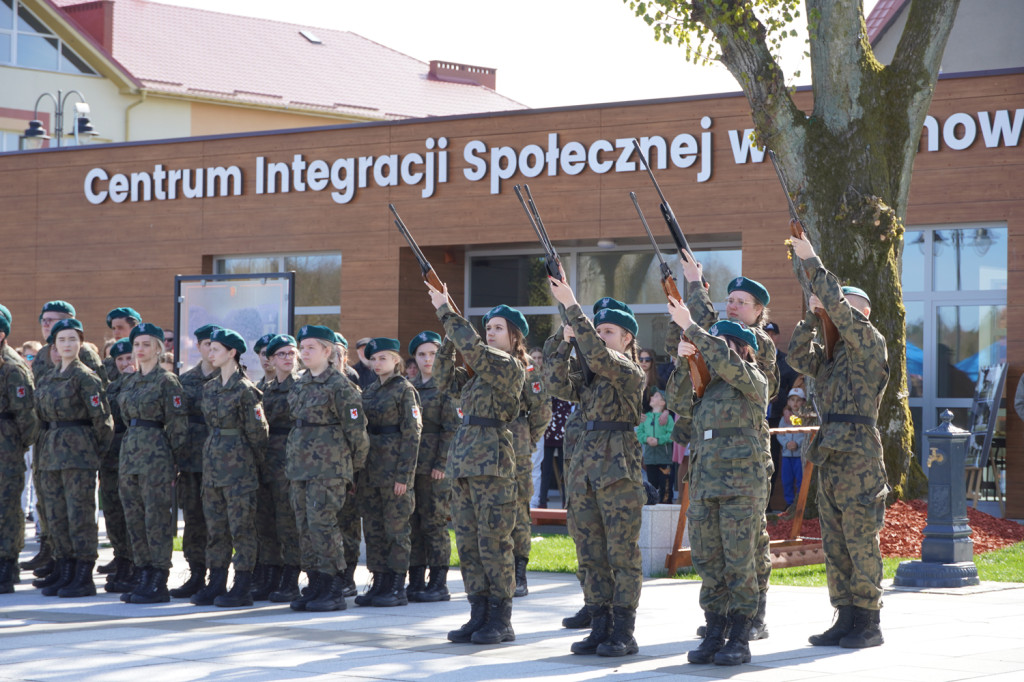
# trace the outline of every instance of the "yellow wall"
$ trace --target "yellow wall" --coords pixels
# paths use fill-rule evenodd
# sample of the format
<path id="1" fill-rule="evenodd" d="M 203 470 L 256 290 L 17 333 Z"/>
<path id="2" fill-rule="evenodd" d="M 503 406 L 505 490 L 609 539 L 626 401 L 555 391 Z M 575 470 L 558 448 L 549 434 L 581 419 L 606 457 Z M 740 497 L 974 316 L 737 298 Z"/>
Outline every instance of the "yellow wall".
<path id="1" fill-rule="evenodd" d="M 213 103 L 193 102 L 191 106 L 191 135 L 197 136 L 284 129 L 312 127 L 352 122 L 356 119 L 350 119 L 255 109 Z"/>

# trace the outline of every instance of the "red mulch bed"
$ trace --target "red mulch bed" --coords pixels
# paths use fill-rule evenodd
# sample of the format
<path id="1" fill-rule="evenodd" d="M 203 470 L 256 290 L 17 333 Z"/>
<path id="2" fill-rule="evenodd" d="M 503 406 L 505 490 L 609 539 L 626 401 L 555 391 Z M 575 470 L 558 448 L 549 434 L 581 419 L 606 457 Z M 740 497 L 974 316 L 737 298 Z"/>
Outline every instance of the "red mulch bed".
<path id="1" fill-rule="evenodd" d="M 919 558 L 923 536 L 922 531 L 927 521 L 927 503 L 921 499 L 907 502 L 899 501 L 886 510 L 885 524 L 880 534 L 880 546 L 883 557 Z M 968 521 L 971 528 L 975 555 L 1011 545 L 1024 540 L 1024 525 L 1005 519 L 1000 519 L 968 507 Z M 769 536 L 774 540 L 788 538 L 791 530 L 791 521 L 781 520 L 768 525 Z M 820 537 L 820 526 L 817 519 L 807 519 L 802 524 L 800 534 L 804 537 Z"/>

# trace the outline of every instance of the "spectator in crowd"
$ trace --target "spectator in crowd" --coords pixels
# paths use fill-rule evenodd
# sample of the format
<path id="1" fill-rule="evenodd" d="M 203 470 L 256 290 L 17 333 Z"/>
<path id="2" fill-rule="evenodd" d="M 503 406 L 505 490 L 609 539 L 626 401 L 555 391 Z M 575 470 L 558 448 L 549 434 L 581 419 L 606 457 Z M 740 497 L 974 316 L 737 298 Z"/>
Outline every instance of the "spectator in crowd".
<path id="1" fill-rule="evenodd" d="M 781 460 L 781 477 L 787 509 L 793 504 L 802 482 L 803 465 L 801 456 L 805 439 L 805 434 L 801 433 L 793 434 L 777 434 L 777 439 L 780 444 L 782 453 Z M 803 425 L 804 412 L 806 401 L 806 396 L 802 388 L 793 388 L 788 393 L 786 406 L 783 411 L 780 422 L 781 427 L 799 426 Z"/>
<path id="2" fill-rule="evenodd" d="M 164 351 L 173 355 L 174 349 L 175 335 L 173 330 L 166 330 L 165 332 L 164 345 Z"/>
<path id="3" fill-rule="evenodd" d="M 419 370 L 415 358 L 409 358 L 405 360 L 405 377 L 411 382 L 415 381 L 419 375 Z"/>
<path id="4" fill-rule="evenodd" d="M 544 456 L 541 469 L 541 478 L 538 493 L 537 508 L 547 508 L 549 492 L 553 487 L 558 486 L 562 507 L 566 508 L 566 503 L 562 481 L 564 480 L 564 442 L 566 422 L 573 410 L 573 403 L 552 396 L 551 401 L 552 416 L 543 439 Z"/>
<path id="5" fill-rule="evenodd" d="M 173 353 L 168 352 L 164 352 L 160 354 L 158 362 L 160 367 L 165 370 L 174 373 L 174 358 Z"/>
<path id="6" fill-rule="evenodd" d="M 20 353 L 24 358 L 26 362 L 31 364 L 35 358 L 36 355 L 42 347 L 43 344 L 35 340 L 30 340 L 23 343 L 20 349 Z"/>
<path id="7" fill-rule="evenodd" d="M 780 329 L 777 323 L 770 322 L 763 328 L 776 347 L 776 364 L 780 377 L 778 392 L 775 397 L 769 404 L 767 419 L 770 428 L 776 428 L 780 426 L 780 421 L 788 400 L 790 392 L 798 375 L 789 365 L 786 358 L 787 354 L 779 348 L 780 334 Z M 770 441 L 771 454 L 774 468 L 771 480 L 771 489 L 773 490 L 782 468 L 782 458 L 784 454 L 779 439 L 772 437 Z M 769 496 L 769 507 L 771 501 Z"/>
<path id="8" fill-rule="evenodd" d="M 672 461 L 672 434 L 675 421 L 660 419 L 667 415 L 665 394 L 661 391 L 656 389 L 651 395 L 649 401 L 652 409 L 644 414 L 644 420 L 637 428 L 637 436 L 642 446 L 643 458 L 648 480 L 657 490 L 659 503 L 671 503 L 673 486 L 671 473 Z"/>
<path id="9" fill-rule="evenodd" d="M 365 346 L 372 340 L 370 336 L 359 339 L 356 343 L 356 348 L 358 359 L 352 366 L 358 375 L 359 379 L 358 385 L 361 390 L 364 390 L 376 381 L 377 377 L 373 371 L 368 360 L 365 355 Z"/>

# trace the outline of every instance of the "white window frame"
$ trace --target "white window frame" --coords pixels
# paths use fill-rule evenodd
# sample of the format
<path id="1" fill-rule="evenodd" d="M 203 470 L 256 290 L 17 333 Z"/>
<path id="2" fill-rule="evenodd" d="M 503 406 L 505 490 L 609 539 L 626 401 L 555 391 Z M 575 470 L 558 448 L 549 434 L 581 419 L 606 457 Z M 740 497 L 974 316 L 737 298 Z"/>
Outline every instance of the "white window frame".
<path id="1" fill-rule="evenodd" d="M 212 258 L 214 274 L 223 274 L 218 271 L 218 262 L 230 259 L 262 259 L 276 260 L 276 268 L 273 272 L 286 272 L 284 262 L 286 258 L 317 256 L 331 256 L 336 255 L 342 260 L 342 264 L 339 268 L 343 267 L 344 257 L 342 251 L 313 251 L 309 252 L 269 253 L 241 254 L 221 254 Z M 339 306 L 294 306 L 294 316 L 307 315 L 329 315 L 336 314 L 341 316 L 341 307 L 340 302 L 342 298 L 339 289 Z M 296 280 L 296 290 L 299 284 Z M 296 273 L 297 280 L 300 273 Z"/>

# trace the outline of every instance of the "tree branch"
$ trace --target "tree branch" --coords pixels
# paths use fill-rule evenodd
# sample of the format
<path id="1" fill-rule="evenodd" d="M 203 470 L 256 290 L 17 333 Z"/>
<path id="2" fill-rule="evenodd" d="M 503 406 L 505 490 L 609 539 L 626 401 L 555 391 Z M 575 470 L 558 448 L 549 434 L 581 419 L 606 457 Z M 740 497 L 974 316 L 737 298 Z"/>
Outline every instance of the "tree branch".
<path id="1" fill-rule="evenodd" d="M 864 79 L 864 50 L 860 35 L 864 27 L 861 0 L 807 0 L 810 51 L 815 109 L 814 113 L 832 133 L 841 134 L 852 129 L 851 122 L 859 120 L 864 112 L 859 100 Z"/>

